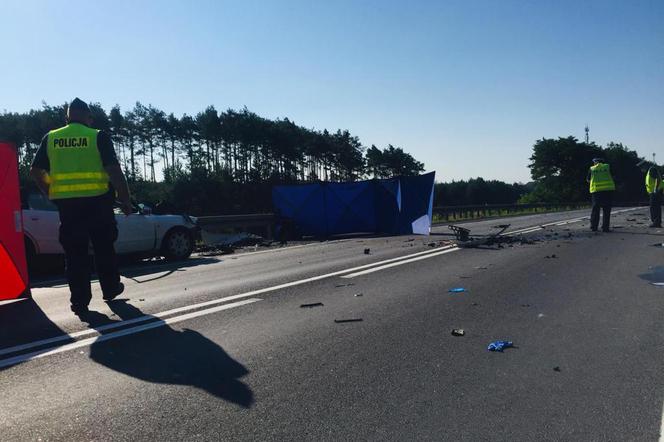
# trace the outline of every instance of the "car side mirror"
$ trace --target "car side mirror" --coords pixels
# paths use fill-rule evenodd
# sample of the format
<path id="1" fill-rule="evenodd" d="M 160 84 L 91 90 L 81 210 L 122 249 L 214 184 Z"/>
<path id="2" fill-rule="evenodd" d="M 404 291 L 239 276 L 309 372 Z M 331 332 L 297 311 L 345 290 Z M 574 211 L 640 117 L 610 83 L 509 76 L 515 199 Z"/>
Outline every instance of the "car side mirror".
<path id="1" fill-rule="evenodd" d="M 139 213 L 142 215 L 148 216 L 152 214 L 152 209 L 151 207 L 144 204 L 139 204 Z"/>

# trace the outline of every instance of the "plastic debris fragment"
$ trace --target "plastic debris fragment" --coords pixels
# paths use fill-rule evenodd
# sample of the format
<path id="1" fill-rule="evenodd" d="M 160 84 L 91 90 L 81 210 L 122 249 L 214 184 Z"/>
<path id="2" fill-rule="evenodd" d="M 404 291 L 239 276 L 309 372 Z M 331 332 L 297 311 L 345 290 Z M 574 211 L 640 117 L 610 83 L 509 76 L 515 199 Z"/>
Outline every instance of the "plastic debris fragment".
<path id="1" fill-rule="evenodd" d="M 489 351 L 493 351 L 502 352 L 504 349 L 513 347 L 513 342 L 511 341 L 506 341 L 498 340 L 500 341 L 495 341 L 490 343 L 487 348 Z"/>
<path id="2" fill-rule="evenodd" d="M 301 308 L 310 308 L 315 307 L 324 306 L 324 304 L 320 302 L 318 302 L 316 303 L 301 304 L 300 307 Z"/>
<path id="3" fill-rule="evenodd" d="M 335 319 L 334 322 L 336 323 L 340 323 L 357 322 L 361 322 L 364 320 L 361 318 L 352 318 L 350 319 Z"/>
<path id="4" fill-rule="evenodd" d="M 466 289 L 462 287 L 455 287 L 457 288 L 452 288 L 447 291 L 450 293 L 457 293 L 466 292 Z"/>
<path id="5" fill-rule="evenodd" d="M 364 252 L 365 255 L 369 255 L 370 253 L 370 248 L 366 248 L 365 247 Z"/>
<path id="6" fill-rule="evenodd" d="M 452 335 L 455 336 L 463 336 L 465 335 L 465 331 L 462 329 L 452 329 L 451 332 Z"/>

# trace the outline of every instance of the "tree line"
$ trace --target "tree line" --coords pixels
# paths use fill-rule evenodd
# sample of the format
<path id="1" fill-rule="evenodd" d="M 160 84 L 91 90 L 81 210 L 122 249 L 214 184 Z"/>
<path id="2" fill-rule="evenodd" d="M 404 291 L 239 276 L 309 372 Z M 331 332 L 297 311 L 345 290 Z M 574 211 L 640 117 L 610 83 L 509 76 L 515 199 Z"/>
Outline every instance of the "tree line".
<path id="1" fill-rule="evenodd" d="M 111 133 L 120 162 L 130 181 L 171 182 L 193 176 L 213 177 L 226 182 L 245 183 L 264 182 L 283 183 L 303 181 L 352 181 L 367 177 L 384 177 L 398 175 L 415 175 L 424 170 L 424 165 L 402 149 L 391 145 L 381 150 L 373 145 L 367 149 L 358 138 L 346 130 L 329 131 L 305 128 L 286 118 L 273 120 L 262 117 L 247 109 L 219 111 L 212 105 L 193 116 L 185 114 L 179 117 L 154 107 L 137 102 L 132 109 L 124 111 L 116 105 L 107 113 L 99 103 L 92 103 L 93 126 Z M 43 103 L 42 108 L 23 113 L 4 112 L 0 114 L 0 138 L 14 142 L 18 148 L 20 163 L 23 173 L 29 165 L 45 133 L 64 124 L 66 105 L 53 106 Z"/>
<path id="2" fill-rule="evenodd" d="M 163 211 L 180 211 L 198 215 L 271 211 L 271 189 L 274 184 L 314 181 L 351 181 L 366 178 L 385 178 L 398 175 L 414 175 L 423 171 L 424 165 L 402 149 L 391 145 L 381 149 L 373 145 L 367 148 L 347 130 L 335 131 L 308 129 L 296 124 L 287 118 L 272 120 L 261 117 L 247 109 L 218 112 L 212 105 L 193 116 L 168 114 L 152 106 L 137 102 L 132 109 L 123 111 L 116 105 L 107 113 L 98 102 L 90 105 L 95 127 L 109 132 L 113 138 L 119 159 L 126 173 L 137 201 L 154 204 Z M 602 157 L 610 164 L 617 187 L 615 200 L 625 202 L 644 201 L 643 176 L 650 163 L 635 166 L 642 160 L 637 153 L 620 143 L 612 142 L 603 147 L 592 142 L 586 143 L 570 136 L 536 140 L 530 159 L 531 183 L 523 184 L 478 178 L 435 184 L 435 206 L 550 202 L 581 202 L 589 199 L 586 177 L 593 158 Z M 14 142 L 18 148 L 23 185 L 29 185 L 27 171 L 43 135 L 50 130 L 63 125 L 66 107 L 43 104 L 41 108 L 24 113 L 0 112 L 0 139 Z"/>
<path id="3" fill-rule="evenodd" d="M 529 165 L 532 181 L 526 184 L 516 183 L 511 184 L 500 181 L 479 178 L 436 184 L 434 201 L 436 205 L 446 206 L 459 205 L 506 204 L 525 203 L 571 203 L 590 201 L 589 186 L 587 182 L 588 172 L 594 158 L 600 158 L 610 165 L 616 188 L 614 201 L 625 203 L 645 203 L 647 199 L 644 184 L 644 177 L 649 167 L 655 164 L 640 157 L 637 152 L 618 142 L 609 142 L 605 147 L 592 142 L 581 142 L 573 136 L 554 138 L 542 138 L 534 143 Z"/>
<path id="4" fill-rule="evenodd" d="M 533 184 L 509 183 L 497 180 L 486 180 L 479 177 L 467 180 L 463 180 L 441 183 L 436 183 L 434 190 L 434 201 L 436 205 L 447 206 L 473 205 L 496 204 L 515 204 L 525 195 L 532 190 Z"/>
<path id="5" fill-rule="evenodd" d="M 614 201 L 627 203 L 642 202 L 647 200 L 644 184 L 644 177 L 647 170 L 653 163 L 644 160 L 637 153 L 621 143 L 611 142 L 604 147 L 592 142 L 581 142 L 572 136 L 555 139 L 543 138 L 535 142 L 529 166 L 534 185 L 532 191 L 521 197 L 520 202 L 580 202 L 589 200 L 589 187 L 586 181 L 593 158 L 600 158 L 609 164 L 616 186 Z"/>

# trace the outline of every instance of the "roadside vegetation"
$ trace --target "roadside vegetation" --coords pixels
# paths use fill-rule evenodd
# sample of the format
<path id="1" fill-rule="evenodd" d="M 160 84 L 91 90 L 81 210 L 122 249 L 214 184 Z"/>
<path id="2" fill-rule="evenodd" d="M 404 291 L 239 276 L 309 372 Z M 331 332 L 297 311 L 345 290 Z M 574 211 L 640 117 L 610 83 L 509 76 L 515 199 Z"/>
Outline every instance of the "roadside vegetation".
<path id="1" fill-rule="evenodd" d="M 302 127 L 287 118 L 272 120 L 260 116 L 246 109 L 219 112 L 213 105 L 192 116 L 185 114 L 179 117 L 138 101 L 132 109 L 123 111 L 116 105 L 107 113 L 99 103 L 91 103 L 95 127 L 110 132 L 136 201 L 153 205 L 156 213 L 181 212 L 198 215 L 268 212 L 272 211 L 271 190 L 274 185 L 326 181 L 344 181 L 420 174 L 425 166 L 401 148 L 390 145 L 383 148 L 365 145 L 347 130 L 328 131 Z M 575 203 L 588 200 L 585 178 L 593 157 L 601 156 L 610 163 L 618 187 L 615 200 L 625 202 L 643 201 L 643 171 L 637 167 L 638 154 L 619 143 L 610 143 L 605 147 L 568 138 L 536 140 L 530 164 L 532 182 L 524 184 L 477 178 L 436 184 L 434 206 L 445 206 L 530 203 Z M 44 103 L 41 108 L 24 113 L 0 112 L 0 138 L 15 143 L 18 148 L 20 173 L 23 191 L 33 189 L 27 173 L 43 134 L 64 124 L 65 105 L 51 106 Z"/>

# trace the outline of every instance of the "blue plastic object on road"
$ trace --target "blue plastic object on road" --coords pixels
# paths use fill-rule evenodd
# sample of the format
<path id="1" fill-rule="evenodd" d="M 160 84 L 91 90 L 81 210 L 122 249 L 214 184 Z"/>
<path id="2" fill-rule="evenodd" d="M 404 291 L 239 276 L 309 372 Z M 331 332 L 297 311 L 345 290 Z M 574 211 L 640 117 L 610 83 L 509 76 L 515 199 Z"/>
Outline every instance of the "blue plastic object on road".
<path id="1" fill-rule="evenodd" d="M 467 291 L 465 290 L 467 289 L 460 287 L 456 287 L 458 288 L 452 288 L 448 290 L 448 292 L 453 293 L 459 293 Z"/>
<path id="2" fill-rule="evenodd" d="M 495 341 L 490 343 L 487 349 L 490 351 L 496 351 L 501 352 L 505 349 L 508 348 L 513 347 L 513 342 L 509 341 L 502 341 L 498 340 L 500 341 Z"/>

